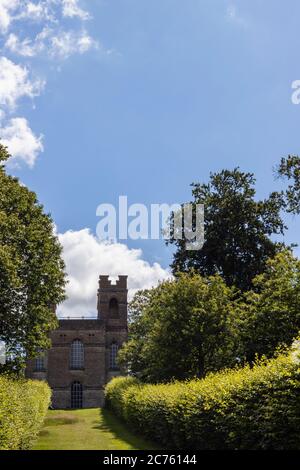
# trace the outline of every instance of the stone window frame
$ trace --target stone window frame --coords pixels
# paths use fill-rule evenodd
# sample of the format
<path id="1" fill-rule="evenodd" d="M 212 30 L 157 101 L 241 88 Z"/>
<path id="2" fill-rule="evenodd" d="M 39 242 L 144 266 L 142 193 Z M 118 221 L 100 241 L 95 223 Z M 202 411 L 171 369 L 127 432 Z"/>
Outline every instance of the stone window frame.
<path id="1" fill-rule="evenodd" d="M 119 370 L 119 367 L 116 362 L 117 357 L 119 349 L 119 344 L 115 340 L 110 344 L 109 353 L 109 369 L 112 370 Z"/>
<path id="2" fill-rule="evenodd" d="M 72 341 L 70 349 L 70 370 L 84 370 L 84 363 L 85 359 L 84 348 L 84 344 L 82 340 L 78 338 L 77 338 Z"/>

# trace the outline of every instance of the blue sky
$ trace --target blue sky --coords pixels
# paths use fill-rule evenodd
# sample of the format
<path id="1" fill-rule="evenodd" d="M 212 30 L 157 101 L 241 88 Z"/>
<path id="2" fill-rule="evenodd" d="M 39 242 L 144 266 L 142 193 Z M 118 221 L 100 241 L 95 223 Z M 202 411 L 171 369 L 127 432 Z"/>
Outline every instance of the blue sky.
<path id="1" fill-rule="evenodd" d="M 36 88 L 15 99 L 15 107 L 4 104 L 3 129 L 8 128 L 11 119 L 18 117 L 25 119 L 31 132 L 41 144 L 31 151 L 31 168 L 26 158 L 16 155 L 9 170 L 36 192 L 47 211 L 51 212 L 60 234 L 88 229 L 91 237 L 97 224 L 96 207 L 105 202 L 116 204 L 119 195 L 127 195 L 130 203 L 182 202 L 190 199 L 190 182 L 207 181 L 209 172 L 237 166 L 256 174 L 258 197 L 266 197 L 270 191 L 279 187 L 272 174 L 272 169 L 282 156 L 299 153 L 300 106 L 291 103 L 292 82 L 300 78 L 300 58 L 298 53 L 300 5 L 298 1 L 260 0 L 229 1 L 225 0 L 113 0 L 65 1 L 69 9 L 61 15 L 59 0 L 26 3 L 52 7 L 56 22 L 51 22 L 45 14 L 33 21 L 28 14 L 17 20 L 13 20 L 14 10 L 9 11 L 10 24 L 2 26 L 2 55 L 25 70 Z M 166 271 L 171 259 L 171 252 L 162 241 L 128 241 L 128 250 L 143 249 L 138 258 L 147 262 L 151 268 L 156 261 Z M 300 222 L 297 218 L 290 218 L 286 242 L 298 242 Z M 47 25 L 53 30 L 38 50 L 36 35 Z M 25 39 L 31 39 L 32 56 L 18 54 Z M 67 49 L 52 40 L 54 35 L 68 41 Z M 8 0 L 0 0 L 0 19 L 2 8 Z M 72 31 L 71 40 L 62 31 Z"/>

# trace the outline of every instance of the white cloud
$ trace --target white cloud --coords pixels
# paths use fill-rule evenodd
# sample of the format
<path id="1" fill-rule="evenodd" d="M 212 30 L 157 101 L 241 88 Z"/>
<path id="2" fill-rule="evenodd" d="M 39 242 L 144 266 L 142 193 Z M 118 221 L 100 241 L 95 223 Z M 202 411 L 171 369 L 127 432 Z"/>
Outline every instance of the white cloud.
<path id="1" fill-rule="evenodd" d="M 15 20 L 27 20 L 35 22 L 50 21 L 56 22 L 54 7 L 60 3 L 61 3 L 61 0 L 41 0 L 37 2 L 33 2 L 29 0 L 23 1 L 19 0 L 17 13 L 14 17 Z"/>
<path id="2" fill-rule="evenodd" d="M 90 19 L 89 13 L 80 8 L 78 4 L 78 0 L 42 0 L 38 1 L 24 0 L 0 0 L 0 33 L 6 33 L 13 22 L 25 20 L 32 22 L 57 22 L 60 15 L 73 18 L 77 17 L 82 20 Z"/>
<path id="3" fill-rule="evenodd" d="M 12 20 L 12 14 L 15 9 L 18 5 L 19 4 L 19 0 L 0 0 L 0 33 L 5 33 L 8 29 Z"/>
<path id="4" fill-rule="evenodd" d="M 38 44 L 34 44 L 29 38 L 25 38 L 24 40 L 20 40 L 15 34 L 11 33 L 8 37 L 8 38 L 5 44 L 5 47 L 14 53 L 25 57 L 32 57 L 36 55 L 39 50 L 40 52 L 40 47 L 38 47 Z"/>
<path id="5" fill-rule="evenodd" d="M 100 241 L 87 229 L 83 229 L 78 231 L 68 231 L 58 236 L 63 247 L 63 257 L 65 261 L 69 282 L 67 286 L 67 292 L 68 300 L 59 307 L 58 311 L 61 316 L 84 316 L 96 314 L 98 280 L 99 274 L 108 274 L 114 277 L 124 274 L 128 275 L 129 296 L 131 297 L 136 290 L 144 288 L 149 288 L 170 277 L 170 273 L 164 269 L 157 263 L 151 265 L 142 259 L 142 250 L 130 249 L 124 244 L 119 243 L 113 244 L 108 244 Z"/>
<path id="6" fill-rule="evenodd" d="M 75 53 L 79 53 L 82 54 L 88 51 L 89 49 L 98 47 L 98 43 L 91 38 L 85 31 L 80 32 L 68 31 L 61 31 L 59 34 L 55 35 L 51 38 L 50 55 L 57 57 L 61 59 L 65 59 Z"/>
<path id="7" fill-rule="evenodd" d="M 25 57 L 33 57 L 43 52 L 53 58 L 62 59 L 66 59 L 74 54 L 83 54 L 90 49 L 99 47 L 99 44 L 84 31 L 79 32 L 71 31 L 56 31 L 50 28 L 44 28 L 35 38 L 34 40 L 27 38 L 21 41 L 15 34 L 11 33 L 8 38 L 5 44 L 5 47 L 15 54 Z"/>
<path id="8" fill-rule="evenodd" d="M 37 2 L 39 3 L 34 3 L 30 1 L 25 3 L 23 12 L 22 12 L 24 17 L 32 20 L 39 21 L 55 21 L 55 17 L 51 9 L 51 6 L 56 4 L 60 2 L 52 0 L 46 0 L 42 1 Z"/>
<path id="9" fill-rule="evenodd" d="M 15 54 L 27 57 L 33 57 L 41 53 L 48 54 L 51 58 L 63 60 L 68 58 L 74 54 L 82 54 L 93 48 L 96 49 L 100 46 L 85 30 L 79 32 L 71 30 L 67 31 L 63 30 L 59 31 L 51 28 L 45 27 L 33 40 L 26 38 L 21 40 L 13 33 L 10 34 L 5 44 L 6 49 Z"/>
<path id="10" fill-rule="evenodd" d="M 0 113 L 1 135 L 9 144 L 10 150 L 14 155 L 12 162 L 24 160 L 29 166 L 33 166 L 37 156 L 43 149 L 41 137 L 36 137 L 30 128 L 26 119 L 19 117 L 11 118 L 20 100 L 25 97 L 33 98 L 39 95 L 45 84 L 43 80 L 33 79 L 29 71 L 31 67 L 30 59 L 36 56 L 46 57 L 54 61 L 67 59 L 74 54 L 83 54 L 92 49 L 100 48 L 98 42 L 92 38 L 84 28 L 82 23 L 91 18 L 90 14 L 81 7 L 79 0 L 0 0 L 0 40 L 5 45 L 0 48 Z M 26 67 L 11 60 L 10 55 L 26 57 L 28 65 Z M 5 49 L 7 57 L 1 54 Z M 13 132 L 17 133 L 14 137 Z"/>
<path id="11" fill-rule="evenodd" d="M 11 111 L 15 108 L 18 100 L 25 96 L 32 98 L 35 96 L 39 95 L 44 85 L 43 80 L 30 80 L 28 69 L 20 65 L 16 64 L 7 58 L 3 56 L 0 59 L 0 106 L 4 107 Z"/>
<path id="12" fill-rule="evenodd" d="M 18 165 L 19 162 L 25 162 L 29 167 L 33 167 L 34 164 L 39 153 L 43 151 L 42 136 L 36 136 L 29 126 L 28 121 L 24 118 L 12 118 L 5 127 L 0 127 L 0 135 L 1 143 L 8 147 L 8 149 L 12 157 L 9 161 L 9 165 Z"/>
<path id="13" fill-rule="evenodd" d="M 77 17 L 81 19 L 81 20 L 85 20 L 90 19 L 90 14 L 86 11 L 80 8 L 78 4 L 78 0 L 62 0 L 63 2 L 63 16 L 68 17 L 72 17 L 70 18 Z"/>
<path id="14" fill-rule="evenodd" d="M 28 37 L 24 37 L 18 32 L 13 31 L 6 37 L 5 46 L 6 50 L 14 54 L 30 58 L 42 53 L 42 54 L 55 59 L 65 59 L 76 53 L 82 54 L 93 48 L 98 48 L 98 43 L 81 26 L 73 28 L 66 30 L 62 22 L 62 17 L 66 17 L 72 19 L 79 19 L 81 23 L 90 18 L 90 14 L 86 11 L 80 8 L 78 0 L 42 0 L 37 2 L 16 0 L 0 0 L 0 33 L 8 33 L 9 26 L 15 21 L 24 22 L 36 22 L 41 24 L 40 29 L 37 33 L 34 28 L 35 34 Z"/>

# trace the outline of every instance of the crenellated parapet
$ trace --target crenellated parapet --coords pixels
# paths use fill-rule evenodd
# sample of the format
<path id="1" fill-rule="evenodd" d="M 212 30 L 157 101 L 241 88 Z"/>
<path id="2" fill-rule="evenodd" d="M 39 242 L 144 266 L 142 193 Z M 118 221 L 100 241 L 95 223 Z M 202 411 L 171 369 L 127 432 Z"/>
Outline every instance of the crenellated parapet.
<path id="1" fill-rule="evenodd" d="M 110 279 L 108 275 L 99 275 L 98 303 L 97 307 L 98 313 L 98 319 L 105 321 L 108 326 L 121 327 L 121 328 L 127 325 L 127 297 L 128 293 L 127 284 L 127 276 L 121 274 L 115 282 Z"/>

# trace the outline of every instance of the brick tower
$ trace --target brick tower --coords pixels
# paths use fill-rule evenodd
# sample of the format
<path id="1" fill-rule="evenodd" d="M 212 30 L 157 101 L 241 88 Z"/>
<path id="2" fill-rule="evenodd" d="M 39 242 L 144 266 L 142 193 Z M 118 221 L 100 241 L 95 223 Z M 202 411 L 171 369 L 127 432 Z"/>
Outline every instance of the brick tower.
<path id="1" fill-rule="evenodd" d="M 40 357 L 27 361 L 26 376 L 30 378 L 46 380 L 52 389 L 52 404 L 54 408 L 70 408 L 95 407 L 102 406 L 104 401 L 104 386 L 111 378 L 121 373 L 116 361 L 118 350 L 127 339 L 127 276 L 120 276 L 114 284 L 106 274 L 99 277 L 97 312 L 97 318 L 66 318 L 60 319 L 58 329 L 52 332 L 50 336 L 52 345 L 48 351 L 41 353 Z"/>

